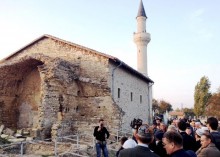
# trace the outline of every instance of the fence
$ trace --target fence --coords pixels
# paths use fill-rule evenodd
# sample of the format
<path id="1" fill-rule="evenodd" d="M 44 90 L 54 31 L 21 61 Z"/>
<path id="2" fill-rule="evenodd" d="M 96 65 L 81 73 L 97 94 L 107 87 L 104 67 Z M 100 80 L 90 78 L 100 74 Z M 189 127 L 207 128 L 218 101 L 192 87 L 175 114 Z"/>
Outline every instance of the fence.
<path id="1" fill-rule="evenodd" d="M 27 142 L 16 142 L 18 143 L 14 143 L 8 144 L 0 145 L 0 149 L 6 150 L 7 149 L 14 149 L 16 148 L 14 147 L 19 148 L 20 151 L 19 152 L 19 153 L 21 156 L 25 153 L 23 152 L 24 148 L 24 144 L 29 143 Z M 8 155 L 4 154 L 0 154 L 0 157 L 8 157 Z M 15 151 L 18 151 L 18 150 L 11 150 L 17 153 L 18 153 L 18 152 Z"/>
<path id="2" fill-rule="evenodd" d="M 93 136 L 86 134 L 75 134 L 77 135 L 73 135 L 61 137 L 57 137 L 55 141 L 55 147 L 54 151 L 55 157 L 62 155 L 70 154 L 81 157 L 87 157 L 89 156 L 85 156 L 78 153 L 74 153 L 73 151 L 77 151 L 80 152 L 81 150 L 80 145 L 83 144 L 87 144 L 85 145 L 90 146 L 94 149 L 95 142 Z M 63 143 L 63 141 L 71 141 L 71 143 L 75 143 L 76 145 L 76 147 L 72 147 L 68 150 L 64 152 L 60 153 L 58 153 L 58 145 L 59 143 Z M 86 141 L 81 140 L 81 136 L 82 138 L 83 136 L 87 136 L 92 139 L 91 140 L 86 142 Z M 85 137 L 84 138 L 85 140 Z"/>
<path id="3" fill-rule="evenodd" d="M 90 134 L 75 134 L 77 135 L 72 135 L 61 137 L 57 137 L 54 141 L 54 153 L 55 157 L 56 157 L 69 154 L 81 157 L 88 157 L 90 156 L 82 155 L 79 153 L 84 150 L 80 147 L 83 144 L 88 146 L 92 148 L 93 152 L 94 151 L 95 145 L 95 138 Z M 0 149 L 4 149 L 3 150 L 12 148 L 16 147 L 17 148 L 16 152 L 17 150 L 16 154 L 20 154 L 21 157 L 24 155 L 24 145 L 29 144 L 40 144 L 38 143 L 43 141 L 32 140 L 34 141 L 27 141 L 14 143 L 8 144 L 0 145 Z M 107 140 L 107 142 L 108 144 L 113 143 L 118 143 L 120 138 L 123 136 L 131 136 L 132 134 L 126 131 L 120 130 L 116 130 L 112 132 L 111 135 L 112 138 Z M 58 147 L 59 144 L 62 144 L 67 141 L 73 144 L 69 149 L 63 152 L 59 152 Z M 8 155 L 6 154 L 0 154 L 0 157 L 8 157 Z M 118 150 L 108 147 L 108 149 L 113 151 L 117 151 Z M 48 139 L 46 140 L 50 140 L 52 139 Z M 115 136 L 115 140 L 114 138 Z"/>

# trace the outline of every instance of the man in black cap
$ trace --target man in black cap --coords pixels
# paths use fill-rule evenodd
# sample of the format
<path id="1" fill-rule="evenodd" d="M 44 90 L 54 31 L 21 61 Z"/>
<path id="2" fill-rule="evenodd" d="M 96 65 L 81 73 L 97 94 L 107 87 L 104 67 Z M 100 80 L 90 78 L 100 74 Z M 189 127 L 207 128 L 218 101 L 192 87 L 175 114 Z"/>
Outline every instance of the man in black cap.
<path id="1" fill-rule="evenodd" d="M 153 153 L 148 147 L 148 146 L 153 140 L 154 136 L 153 131 L 147 124 L 144 124 L 140 126 L 136 134 L 135 135 L 136 139 L 138 143 L 137 147 L 125 149 L 120 152 L 119 157 L 151 157 L 159 157 L 159 156 Z"/>

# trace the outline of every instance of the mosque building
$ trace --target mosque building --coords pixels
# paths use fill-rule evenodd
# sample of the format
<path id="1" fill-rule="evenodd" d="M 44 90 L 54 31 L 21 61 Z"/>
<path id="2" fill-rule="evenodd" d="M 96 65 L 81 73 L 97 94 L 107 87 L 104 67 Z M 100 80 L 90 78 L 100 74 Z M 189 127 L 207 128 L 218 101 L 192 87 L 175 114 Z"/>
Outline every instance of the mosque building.
<path id="1" fill-rule="evenodd" d="M 100 118 L 104 118 L 110 131 L 121 128 L 126 129 L 130 129 L 130 122 L 135 118 L 139 118 L 148 123 L 152 122 L 152 86 L 154 82 L 148 77 L 147 64 L 147 46 L 150 41 L 150 35 L 146 30 L 146 22 L 147 18 L 142 0 L 140 4 L 136 19 L 137 21 L 137 31 L 134 35 L 134 41 L 137 47 L 137 71 L 121 60 L 117 58 L 77 44 L 49 35 L 44 35 L 36 39 L 7 57 L 0 61 L 0 125 L 3 124 L 7 127 L 17 129 L 26 128 L 30 130 L 31 134 L 42 139 L 70 134 L 77 132 L 91 133 Z"/>

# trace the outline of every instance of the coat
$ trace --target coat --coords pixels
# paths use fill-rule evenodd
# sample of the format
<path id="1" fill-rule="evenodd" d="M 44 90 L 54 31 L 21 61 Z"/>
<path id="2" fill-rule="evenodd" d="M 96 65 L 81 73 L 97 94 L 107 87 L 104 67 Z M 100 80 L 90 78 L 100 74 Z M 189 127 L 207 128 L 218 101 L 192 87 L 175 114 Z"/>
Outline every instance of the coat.
<path id="1" fill-rule="evenodd" d="M 169 155 L 172 157 L 190 157 L 192 156 L 188 154 L 185 150 L 181 149 L 180 149 L 176 151 Z"/>
<path id="2" fill-rule="evenodd" d="M 210 133 L 214 141 L 213 143 L 214 143 L 219 150 L 220 150 L 220 132 L 218 132 L 214 131 Z"/>
<path id="3" fill-rule="evenodd" d="M 152 152 L 151 151 L 148 147 L 140 146 L 139 145 L 133 148 L 124 149 L 120 151 L 119 156 L 120 157 L 159 157 L 158 155 Z"/>
<path id="4" fill-rule="evenodd" d="M 169 155 L 167 155 L 166 151 L 162 143 L 162 141 L 159 141 L 157 144 L 155 149 L 154 152 L 155 153 L 161 157 L 169 157 Z"/>
<path id="5" fill-rule="evenodd" d="M 196 151 L 196 142 L 194 138 L 186 133 L 187 132 L 180 132 L 181 136 L 182 134 L 183 142 L 183 149 L 186 150 L 191 150 Z"/>
<path id="6" fill-rule="evenodd" d="M 220 157 L 220 152 L 217 147 L 216 147 L 214 143 L 210 143 L 207 147 L 203 148 L 201 148 L 196 152 L 197 156 L 198 157 Z"/>

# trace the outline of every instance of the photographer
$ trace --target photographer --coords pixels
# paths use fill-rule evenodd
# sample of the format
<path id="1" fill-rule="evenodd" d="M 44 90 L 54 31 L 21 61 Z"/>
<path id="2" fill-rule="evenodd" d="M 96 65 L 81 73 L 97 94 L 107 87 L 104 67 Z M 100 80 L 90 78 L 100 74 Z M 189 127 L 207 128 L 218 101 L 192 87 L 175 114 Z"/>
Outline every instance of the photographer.
<path id="1" fill-rule="evenodd" d="M 95 127 L 94 132 L 93 134 L 96 139 L 96 147 L 97 157 L 101 157 L 101 149 L 104 155 L 104 157 L 108 157 L 108 151 L 106 145 L 106 136 L 107 138 L 108 139 L 110 135 L 106 128 L 105 126 L 104 128 L 104 121 L 105 120 L 101 119 L 99 121 L 99 126 L 97 126 Z"/>
<path id="2" fill-rule="evenodd" d="M 159 157 L 159 156 L 153 153 L 148 147 L 148 146 L 152 141 L 154 137 L 153 132 L 153 131 L 148 125 L 144 124 L 140 126 L 139 126 L 136 134 L 135 135 L 138 142 L 138 144 L 137 146 L 133 148 L 125 149 L 121 150 L 119 154 L 119 157 Z"/>
<path id="3" fill-rule="evenodd" d="M 137 141 L 134 135 L 136 134 L 138 129 L 142 124 L 143 121 L 140 119 L 135 119 L 134 117 L 133 122 L 132 120 L 130 125 L 132 129 L 132 138 L 137 144 Z"/>
<path id="4" fill-rule="evenodd" d="M 137 146 L 137 142 L 135 136 L 137 133 L 138 128 L 142 125 L 142 120 L 140 119 L 135 119 L 135 117 L 133 121 L 131 121 L 130 125 L 132 129 L 132 138 L 127 140 L 127 142 L 126 140 L 122 147 L 125 149 L 132 148 L 136 147 Z"/>

